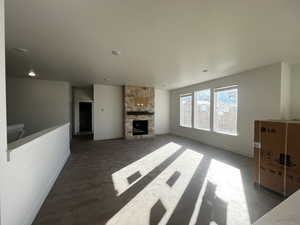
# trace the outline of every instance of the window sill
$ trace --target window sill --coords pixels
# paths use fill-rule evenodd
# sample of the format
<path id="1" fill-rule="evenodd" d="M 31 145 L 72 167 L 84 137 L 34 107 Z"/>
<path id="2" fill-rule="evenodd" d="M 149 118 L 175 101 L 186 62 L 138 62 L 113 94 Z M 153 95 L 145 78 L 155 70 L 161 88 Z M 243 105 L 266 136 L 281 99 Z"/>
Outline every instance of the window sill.
<path id="1" fill-rule="evenodd" d="M 204 129 L 192 127 L 190 127 L 179 125 L 179 128 L 194 129 L 192 130 L 201 131 L 211 132 L 213 133 L 226 135 L 230 136 L 234 136 L 235 137 L 240 135 L 237 133 L 232 133 L 220 131 L 208 129 Z"/>
<path id="2" fill-rule="evenodd" d="M 220 131 L 214 130 L 213 132 L 215 133 L 227 135 L 232 136 L 237 136 L 240 134 L 236 133 L 232 133 Z"/>
<path id="3" fill-rule="evenodd" d="M 197 128 L 194 127 L 194 129 L 198 131 L 202 131 L 211 132 L 212 130 L 211 129 Z"/>
<path id="4" fill-rule="evenodd" d="M 187 128 L 192 129 L 192 127 L 185 126 L 179 125 L 180 128 Z"/>

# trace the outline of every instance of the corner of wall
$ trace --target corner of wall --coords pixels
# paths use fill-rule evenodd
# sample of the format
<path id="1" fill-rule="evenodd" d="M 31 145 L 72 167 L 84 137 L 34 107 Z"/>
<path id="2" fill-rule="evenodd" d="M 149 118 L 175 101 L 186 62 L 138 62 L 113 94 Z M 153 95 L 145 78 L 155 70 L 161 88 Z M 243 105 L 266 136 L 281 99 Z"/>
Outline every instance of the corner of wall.
<path id="1" fill-rule="evenodd" d="M 291 85 L 290 92 L 291 98 L 290 113 L 291 119 L 293 119 L 300 120 L 300 93 L 299 89 L 300 85 L 300 63 L 296 63 L 291 65 Z"/>
<path id="2" fill-rule="evenodd" d="M 291 103 L 291 71 L 289 63 L 283 62 L 281 64 L 281 92 L 280 107 L 281 119 L 288 120 L 290 119 Z"/>
<path id="3" fill-rule="evenodd" d="M 6 153 L 7 149 L 7 130 L 6 107 L 6 83 L 5 60 L 5 45 L 4 12 L 4 0 L 0 0 L 0 144 L 0 188 L 3 188 L 3 172 L 5 168 L 6 159 L 7 157 Z M 2 204 L 0 204 L 0 225 L 3 225 L 3 211 Z M 3 190 L 4 189 L 0 189 L 0 202 L 2 202 Z"/>

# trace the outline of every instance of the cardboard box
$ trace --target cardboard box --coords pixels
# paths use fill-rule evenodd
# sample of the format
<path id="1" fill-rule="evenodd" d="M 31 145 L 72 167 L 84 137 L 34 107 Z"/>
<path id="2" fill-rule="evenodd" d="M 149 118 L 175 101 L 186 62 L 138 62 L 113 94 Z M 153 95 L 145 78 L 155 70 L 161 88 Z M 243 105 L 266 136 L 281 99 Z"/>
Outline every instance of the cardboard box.
<path id="1" fill-rule="evenodd" d="M 266 167 L 262 166 L 260 168 L 260 184 L 265 187 L 278 193 L 283 194 L 285 193 L 284 182 L 284 169 L 282 169 L 275 167 L 270 166 Z"/>
<path id="2" fill-rule="evenodd" d="M 284 195 L 289 195 L 300 189 L 300 121 L 288 121 L 270 120 L 268 121 L 255 121 L 254 147 L 255 169 L 255 182 L 267 188 Z"/>
<path id="3" fill-rule="evenodd" d="M 261 163 L 265 166 L 269 165 L 271 166 L 284 165 L 284 162 L 280 162 L 280 158 L 281 154 L 285 154 L 285 147 L 286 129 L 286 125 L 285 123 L 277 122 L 267 122 L 263 121 L 260 126 L 261 146 L 262 154 Z"/>
<path id="4" fill-rule="evenodd" d="M 286 176 L 286 195 L 290 195 L 294 193 L 295 192 L 300 189 L 300 175 L 299 173 L 295 173 L 288 170 L 287 169 Z"/>
<path id="5" fill-rule="evenodd" d="M 289 123 L 291 124 L 288 124 L 287 146 L 287 152 L 288 160 L 286 164 L 287 164 L 287 168 L 288 168 L 292 171 L 297 172 L 295 173 L 300 173 L 300 124 L 293 123 Z"/>

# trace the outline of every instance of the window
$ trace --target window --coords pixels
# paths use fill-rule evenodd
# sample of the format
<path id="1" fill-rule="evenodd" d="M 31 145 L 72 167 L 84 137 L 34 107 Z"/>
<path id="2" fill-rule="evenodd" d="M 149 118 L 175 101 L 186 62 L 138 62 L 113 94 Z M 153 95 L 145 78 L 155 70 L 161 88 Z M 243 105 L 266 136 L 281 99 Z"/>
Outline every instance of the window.
<path id="1" fill-rule="evenodd" d="M 192 96 L 193 95 L 190 94 L 186 95 L 180 96 L 180 126 L 187 127 L 192 127 Z"/>
<path id="2" fill-rule="evenodd" d="M 237 135 L 237 121 L 238 99 L 238 87 L 236 86 L 231 86 L 231 87 L 215 89 L 214 94 L 214 129 L 215 132 L 223 133 L 231 135 Z"/>
<path id="3" fill-rule="evenodd" d="M 208 89 L 204 90 L 198 91 L 194 93 L 194 128 L 199 129 L 206 130 L 210 130 L 210 105 L 211 93 L 210 89 Z"/>

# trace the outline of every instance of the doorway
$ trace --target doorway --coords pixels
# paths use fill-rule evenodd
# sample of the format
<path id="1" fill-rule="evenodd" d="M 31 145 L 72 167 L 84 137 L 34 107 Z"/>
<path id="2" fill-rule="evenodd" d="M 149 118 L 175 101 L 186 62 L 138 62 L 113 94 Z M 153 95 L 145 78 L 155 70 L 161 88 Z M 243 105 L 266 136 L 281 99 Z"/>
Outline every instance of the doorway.
<path id="1" fill-rule="evenodd" d="M 80 133 L 92 133 L 92 103 L 90 102 L 80 102 L 79 105 L 79 129 Z"/>

